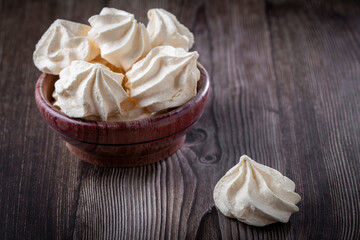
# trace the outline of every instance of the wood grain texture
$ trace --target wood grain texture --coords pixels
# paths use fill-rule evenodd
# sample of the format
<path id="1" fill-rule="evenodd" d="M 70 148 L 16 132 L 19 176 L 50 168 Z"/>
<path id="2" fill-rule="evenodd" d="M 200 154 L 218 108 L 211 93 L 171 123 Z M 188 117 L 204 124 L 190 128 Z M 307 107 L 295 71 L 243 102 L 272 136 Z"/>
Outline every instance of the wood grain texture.
<path id="1" fill-rule="evenodd" d="M 287 0 L 163 1 L 75 1 L 67 0 L 38 1 L 2 0 L 0 6 L 0 239 L 227 239 L 360 239 L 360 233 L 360 55 L 360 7 L 356 1 L 309 1 Z M 34 101 L 34 89 L 36 80 L 40 74 L 31 61 L 34 46 L 48 26 L 57 18 L 86 23 L 89 16 L 98 13 L 106 5 L 135 13 L 136 18 L 146 23 L 146 12 L 148 8 L 161 7 L 172 12 L 194 32 L 196 42 L 193 48 L 199 52 L 201 62 L 209 72 L 213 91 L 203 116 L 188 134 L 184 146 L 167 160 L 144 167 L 121 169 L 96 167 L 79 161 L 67 151 L 64 141 L 57 137 L 41 118 Z M 261 228 L 252 227 L 225 217 L 214 206 L 212 191 L 219 178 L 236 163 L 242 154 L 247 154 L 257 161 L 277 169 L 295 182 L 302 199 L 299 205 L 300 211 L 292 216 L 288 224 L 275 224 Z"/>

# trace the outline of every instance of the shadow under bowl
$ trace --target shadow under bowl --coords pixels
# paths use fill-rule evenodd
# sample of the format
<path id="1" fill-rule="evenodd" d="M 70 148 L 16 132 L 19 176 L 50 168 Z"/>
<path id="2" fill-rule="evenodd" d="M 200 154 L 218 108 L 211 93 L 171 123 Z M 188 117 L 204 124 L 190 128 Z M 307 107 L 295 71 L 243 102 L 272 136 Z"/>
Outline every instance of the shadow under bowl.
<path id="1" fill-rule="evenodd" d="M 59 76 L 42 73 L 37 82 L 35 90 L 35 97 L 38 108 L 42 116 L 49 126 L 65 140 L 67 148 L 76 156 L 82 160 L 95 165 L 113 167 L 130 167 L 144 165 L 159 161 L 171 155 L 181 147 L 185 139 L 185 134 L 197 121 L 203 112 L 207 100 L 209 95 L 210 87 L 208 73 L 202 65 L 198 63 L 198 68 L 200 71 L 200 78 L 198 82 L 197 95 L 185 104 L 166 113 L 144 119 L 124 122 L 97 122 L 71 118 L 54 108 L 51 102 L 53 102 L 52 94 L 54 90 L 54 84 Z"/>

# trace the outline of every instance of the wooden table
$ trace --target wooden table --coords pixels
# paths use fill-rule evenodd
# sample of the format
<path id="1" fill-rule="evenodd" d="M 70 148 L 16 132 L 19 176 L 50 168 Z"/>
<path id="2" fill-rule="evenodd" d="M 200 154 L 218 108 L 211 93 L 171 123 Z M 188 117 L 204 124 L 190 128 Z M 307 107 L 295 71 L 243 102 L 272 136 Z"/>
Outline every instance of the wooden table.
<path id="1" fill-rule="evenodd" d="M 278 0 L 218 1 L 122 1 L 93 1 L 83 0 L 36 1 L 4 0 L 0 5 L 0 181 L 0 239 L 185 239 L 360 239 L 360 26 L 360 5 L 354 1 L 295 1 Z M 123 169 L 102 168 L 83 163 L 69 153 L 64 142 L 42 120 L 34 100 L 34 85 L 40 73 L 33 65 L 32 54 L 36 43 L 54 19 L 61 18 L 84 23 L 105 6 L 111 6 L 134 13 L 139 21 L 146 23 L 146 9 L 161 7 L 173 12 L 195 35 L 196 42 L 193 49 L 200 53 L 200 61 L 208 70 L 211 76 L 212 95 L 202 118 L 187 136 L 185 145 L 171 157 L 159 163 L 143 167 Z M 227 170 L 237 163 L 241 154 L 247 154 L 257 161 L 277 169 L 296 183 L 296 191 L 303 197 L 299 205 L 300 211 L 292 216 L 287 224 L 280 223 L 261 228 L 253 227 L 225 217 L 216 209 L 212 196 L 214 186 Z"/>

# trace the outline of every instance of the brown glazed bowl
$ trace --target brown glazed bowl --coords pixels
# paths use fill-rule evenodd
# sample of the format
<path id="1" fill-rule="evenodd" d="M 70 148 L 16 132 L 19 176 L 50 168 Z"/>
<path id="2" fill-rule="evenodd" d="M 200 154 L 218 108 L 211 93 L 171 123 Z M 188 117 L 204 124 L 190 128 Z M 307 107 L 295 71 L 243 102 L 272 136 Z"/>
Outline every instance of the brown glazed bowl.
<path id="1" fill-rule="evenodd" d="M 52 94 L 54 90 L 54 84 L 58 76 L 42 73 L 37 82 L 35 92 L 35 97 L 38 108 L 42 116 L 49 126 L 64 139 L 69 150 L 80 159 L 95 165 L 114 167 L 130 167 L 148 164 L 159 161 L 171 155 L 181 147 L 185 139 L 185 134 L 200 117 L 204 109 L 209 93 L 210 87 L 208 74 L 204 67 L 198 63 L 198 69 L 200 70 L 201 76 L 198 82 L 198 91 L 196 96 L 185 104 L 173 110 L 163 114 L 145 119 L 125 122 L 111 122 L 113 123 L 87 121 L 79 119 L 70 118 L 52 106 L 51 102 L 53 101 Z"/>

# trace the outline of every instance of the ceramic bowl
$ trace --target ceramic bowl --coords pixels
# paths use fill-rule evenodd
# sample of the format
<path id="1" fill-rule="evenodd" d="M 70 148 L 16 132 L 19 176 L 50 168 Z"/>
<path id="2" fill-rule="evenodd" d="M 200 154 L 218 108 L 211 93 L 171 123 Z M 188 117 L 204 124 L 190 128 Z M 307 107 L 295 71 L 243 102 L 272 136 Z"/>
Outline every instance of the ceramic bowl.
<path id="1" fill-rule="evenodd" d="M 130 167 L 148 164 L 162 160 L 171 155 L 181 147 L 185 139 L 186 132 L 194 125 L 201 115 L 204 109 L 210 91 L 209 78 L 208 73 L 202 65 L 198 64 L 201 76 L 198 82 L 198 88 L 197 95 L 187 103 L 173 110 L 161 115 L 139 120 L 123 122 L 115 122 L 111 123 L 87 121 L 79 119 L 70 118 L 52 106 L 53 99 L 51 95 L 54 90 L 54 84 L 58 76 L 42 73 L 37 82 L 35 92 L 35 97 L 38 108 L 42 116 L 49 126 L 65 140 L 67 148 L 80 159 L 95 165 L 114 167 Z"/>

